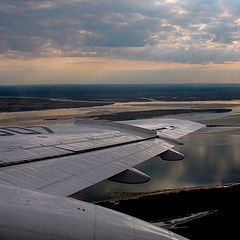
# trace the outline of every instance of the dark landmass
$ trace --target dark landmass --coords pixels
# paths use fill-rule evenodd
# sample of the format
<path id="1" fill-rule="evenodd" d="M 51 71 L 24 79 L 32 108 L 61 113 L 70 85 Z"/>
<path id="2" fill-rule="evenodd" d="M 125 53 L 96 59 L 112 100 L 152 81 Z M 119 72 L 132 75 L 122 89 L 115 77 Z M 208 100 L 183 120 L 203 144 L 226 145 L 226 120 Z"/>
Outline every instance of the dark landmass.
<path id="1" fill-rule="evenodd" d="M 91 84 L 87 85 L 79 84 L 66 84 L 62 85 L 58 84 L 51 85 L 7 86 L 0 86 L 0 96 L 23 97 L 61 98 L 90 101 L 103 100 L 120 102 L 133 101 L 159 100 L 162 101 L 190 101 L 223 100 L 228 100 L 239 99 L 240 93 L 240 84 L 179 84 L 173 83 L 175 84 Z"/>
<path id="2" fill-rule="evenodd" d="M 182 114 L 191 113 L 219 113 L 230 112 L 233 110 L 229 108 L 219 108 L 217 109 L 174 109 L 154 110 L 141 111 L 127 112 L 121 112 L 113 114 L 109 114 L 96 116 L 98 119 L 102 119 L 114 121 L 134 120 L 137 119 L 151 118 L 156 117 L 170 115 Z"/>
<path id="3" fill-rule="evenodd" d="M 212 186 L 187 188 L 171 190 L 166 190 L 150 193 L 135 193 L 127 194 L 127 199 L 119 200 L 119 195 L 116 201 L 105 201 L 96 203 L 102 206 L 119 211 L 150 222 L 170 222 L 173 218 L 185 217 L 195 213 L 207 212 L 209 214 L 203 214 L 199 217 L 194 218 L 190 221 L 183 221 L 169 229 L 181 235 L 193 240 L 198 239 L 235 239 L 239 235 L 238 230 L 238 221 L 240 210 L 240 183 L 218 186 Z"/>
<path id="4" fill-rule="evenodd" d="M 17 112 L 24 111 L 45 110 L 55 109 L 72 108 L 77 108 L 86 107 L 101 106 L 113 104 L 113 102 L 95 101 L 87 101 L 61 100 L 57 100 L 38 98 L 29 98 L 13 97 L 9 98 L 1 97 L 0 100 L 0 112 Z"/>

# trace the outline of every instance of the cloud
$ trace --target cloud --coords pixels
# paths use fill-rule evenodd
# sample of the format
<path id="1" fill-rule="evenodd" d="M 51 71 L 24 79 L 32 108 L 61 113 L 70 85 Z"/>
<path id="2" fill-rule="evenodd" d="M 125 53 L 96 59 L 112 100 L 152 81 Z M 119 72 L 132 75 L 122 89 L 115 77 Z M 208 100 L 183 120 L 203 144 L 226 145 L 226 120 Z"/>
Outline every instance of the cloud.
<path id="1" fill-rule="evenodd" d="M 7 58 L 28 58 L 66 56 L 106 57 L 169 62 L 196 63 L 235 61 L 240 60 L 240 3 L 233 0 L 198 0 L 194 1 L 186 0 L 148 0 L 144 1 L 136 0 L 52 0 L 44 1 L 24 0 L 20 2 L 16 0 L 2 0 L 0 4 L 0 53 Z"/>

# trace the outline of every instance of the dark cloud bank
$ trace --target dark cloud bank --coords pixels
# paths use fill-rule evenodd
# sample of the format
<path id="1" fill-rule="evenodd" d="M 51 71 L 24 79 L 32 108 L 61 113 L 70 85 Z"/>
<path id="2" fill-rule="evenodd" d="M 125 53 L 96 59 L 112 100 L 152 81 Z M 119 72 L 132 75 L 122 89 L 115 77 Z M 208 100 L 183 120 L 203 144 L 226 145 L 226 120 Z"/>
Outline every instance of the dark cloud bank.
<path id="1" fill-rule="evenodd" d="M 240 61 L 240 3 L 234 0 L 218 1 L 209 0 L 183 1 L 168 0 L 164 1 L 140 0 L 68 0 L 36 1 L 24 0 L 20 1 L 8 0 L 2 0 L 0 4 L 0 54 L 6 58 L 33 58 L 45 56 L 84 56 L 105 57 L 172 62 L 195 63 L 206 63 L 210 62 L 221 63 L 228 61 Z"/>

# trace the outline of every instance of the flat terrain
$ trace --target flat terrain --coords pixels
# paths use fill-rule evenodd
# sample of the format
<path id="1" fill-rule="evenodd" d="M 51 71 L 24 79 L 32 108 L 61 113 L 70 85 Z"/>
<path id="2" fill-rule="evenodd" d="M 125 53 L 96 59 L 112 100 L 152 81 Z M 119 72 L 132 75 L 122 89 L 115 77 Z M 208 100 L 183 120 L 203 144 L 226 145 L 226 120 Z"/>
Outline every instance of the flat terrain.
<path id="1" fill-rule="evenodd" d="M 114 104 L 111 102 L 91 101 L 69 100 L 53 99 L 35 98 L 8 97 L 0 97 L 0 112 L 17 112 L 24 111 L 45 110 L 53 109 L 68 108 L 80 108 L 84 107 L 101 106 L 105 105 Z"/>

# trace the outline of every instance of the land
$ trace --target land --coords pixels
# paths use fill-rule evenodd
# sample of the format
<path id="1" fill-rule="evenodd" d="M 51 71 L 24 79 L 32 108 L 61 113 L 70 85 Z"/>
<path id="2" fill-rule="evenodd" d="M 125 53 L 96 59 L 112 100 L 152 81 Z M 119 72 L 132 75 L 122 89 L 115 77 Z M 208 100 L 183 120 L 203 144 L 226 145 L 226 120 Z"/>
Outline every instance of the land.
<path id="1" fill-rule="evenodd" d="M 230 112 L 232 107 L 239 105 L 240 107 L 240 101 L 222 101 L 216 102 L 212 101 L 208 102 L 164 102 L 160 101 L 146 102 L 126 102 L 96 101 L 83 101 L 63 99 L 24 98 L 2 97 L 0 103 L 0 126 L 18 125 L 55 124 L 73 123 L 77 118 L 94 118 L 110 120 L 127 120 L 172 115 L 202 113 L 219 113 Z M 238 124 L 238 117 L 233 117 L 235 118 L 230 120 L 237 124 Z M 204 124 L 213 124 L 216 122 L 212 121 L 210 122 L 204 122 Z M 221 121 L 219 124 L 223 124 Z"/>
<path id="2" fill-rule="evenodd" d="M 106 105 L 113 104 L 113 102 L 103 101 L 81 101 L 77 100 L 59 99 L 36 98 L 24 97 L 0 97 L 0 112 L 11 112 L 30 111 L 43 110 L 69 108 L 80 108 L 85 107 L 102 106 Z"/>
<path id="3" fill-rule="evenodd" d="M 207 109 L 198 109 L 192 108 L 194 109 L 174 109 L 154 110 L 141 111 L 129 112 L 121 112 L 113 114 L 109 114 L 96 116 L 96 118 L 114 121 L 120 121 L 131 120 L 149 118 L 164 116 L 171 115 L 185 114 L 200 113 L 220 113 L 229 112 L 233 111 L 229 108 L 225 108 Z"/>
<path id="4" fill-rule="evenodd" d="M 115 200 L 98 202 L 96 203 L 102 206 L 131 215 L 156 224 L 166 228 L 190 239 L 236 239 L 233 237 L 238 235 L 237 220 L 239 216 L 240 186 L 238 183 L 233 184 L 183 188 L 179 189 L 171 189 L 145 193 L 115 193 Z M 231 228 L 231 232 L 225 230 Z"/>

